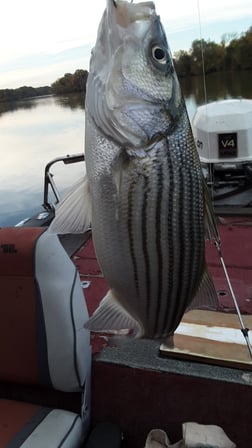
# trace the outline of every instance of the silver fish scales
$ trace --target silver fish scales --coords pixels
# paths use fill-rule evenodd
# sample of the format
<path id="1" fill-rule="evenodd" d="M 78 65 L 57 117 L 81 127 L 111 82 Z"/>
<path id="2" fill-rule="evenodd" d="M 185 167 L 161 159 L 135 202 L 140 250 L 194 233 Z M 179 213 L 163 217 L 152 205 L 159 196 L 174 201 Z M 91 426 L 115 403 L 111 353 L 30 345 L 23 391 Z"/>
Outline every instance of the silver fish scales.
<path id="1" fill-rule="evenodd" d="M 191 307 L 216 306 L 217 301 L 214 288 L 206 267 L 204 243 L 206 228 L 209 234 L 218 237 L 213 214 L 201 170 L 199 158 L 195 146 L 187 113 L 162 25 L 152 2 L 135 4 L 120 0 L 116 1 L 108 0 L 107 7 L 100 24 L 96 43 L 91 57 L 86 98 L 86 157 L 87 175 L 92 206 L 92 231 L 97 257 L 110 290 L 86 326 L 93 331 L 105 331 L 120 333 L 130 328 L 136 337 L 164 338 L 174 333 L 185 311 Z"/>

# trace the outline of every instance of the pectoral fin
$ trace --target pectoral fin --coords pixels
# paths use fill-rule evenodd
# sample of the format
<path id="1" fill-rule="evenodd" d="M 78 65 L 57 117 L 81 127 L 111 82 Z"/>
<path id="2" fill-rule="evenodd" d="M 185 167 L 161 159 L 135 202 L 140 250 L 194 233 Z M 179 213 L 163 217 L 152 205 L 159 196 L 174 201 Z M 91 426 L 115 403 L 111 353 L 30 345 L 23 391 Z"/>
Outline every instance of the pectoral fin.
<path id="1" fill-rule="evenodd" d="M 219 305 L 217 296 L 215 288 L 212 280 L 206 266 L 205 267 L 204 272 L 200 284 L 192 302 L 187 308 L 186 311 L 189 311 L 193 309 L 205 308 L 213 310 L 217 309 Z"/>
<path id="2" fill-rule="evenodd" d="M 59 203 L 55 206 L 55 217 L 48 229 L 50 233 L 62 234 L 71 233 L 85 233 L 91 225 L 91 196 L 87 176 L 85 176 L 79 180 Z"/>
<path id="3" fill-rule="evenodd" d="M 131 316 L 120 304 L 117 299 L 113 290 L 109 290 L 97 309 L 92 316 L 84 326 L 91 331 L 98 332 L 105 332 L 117 334 L 122 334 L 126 332 L 123 330 L 133 330 L 133 335 L 136 337 L 141 337 L 143 332 L 140 323 Z"/>

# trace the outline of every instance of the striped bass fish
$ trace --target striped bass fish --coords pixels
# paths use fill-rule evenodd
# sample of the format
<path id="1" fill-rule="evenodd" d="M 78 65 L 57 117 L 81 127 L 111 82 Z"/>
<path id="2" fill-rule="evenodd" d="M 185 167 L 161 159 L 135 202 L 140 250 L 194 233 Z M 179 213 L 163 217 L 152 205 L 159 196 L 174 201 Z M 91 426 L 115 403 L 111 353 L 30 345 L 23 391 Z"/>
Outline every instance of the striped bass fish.
<path id="1" fill-rule="evenodd" d="M 217 307 L 216 293 L 205 263 L 205 236 L 219 238 L 212 209 L 205 184 L 186 109 L 163 28 L 153 2 L 131 3 L 121 0 L 107 0 L 107 5 L 99 27 L 96 44 L 92 52 L 86 94 L 85 115 L 86 119 L 85 140 L 85 153 L 89 201 L 86 194 L 86 208 L 92 207 L 92 232 L 97 258 L 110 289 L 98 308 L 85 326 L 91 330 L 123 334 L 130 330 L 132 336 L 151 338 L 170 338 L 179 324 L 185 311 L 197 307 Z"/>
<path id="2" fill-rule="evenodd" d="M 99 27 L 96 44 L 92 52 L 87 86 L 85 111 L 86 119 L 86 165 L 92 205 L 92 231 L 97 257 L 110 290 L 86 326 L 93 331 L 119 331 L 123 329 L 131 329 L 136 337 L 165 338 L 173 334 L 187 309 L 204 306 L 216 307 L 217 301 L 215 290 L 206 267 L 205 256 L 205 233 L 218 237 L 213 215 L 186 109 L 163 28 L 153 2 L 131 3 L 121 0 L 107 0 L 107 6 Z"/>

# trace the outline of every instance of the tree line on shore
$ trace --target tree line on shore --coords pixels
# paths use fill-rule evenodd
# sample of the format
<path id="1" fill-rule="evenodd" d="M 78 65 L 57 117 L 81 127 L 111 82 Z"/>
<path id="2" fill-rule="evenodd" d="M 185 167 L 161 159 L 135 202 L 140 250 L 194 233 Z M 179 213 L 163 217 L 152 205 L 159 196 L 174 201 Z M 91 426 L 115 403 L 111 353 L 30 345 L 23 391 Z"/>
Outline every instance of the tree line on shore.
<path id="1" fill-rule="evenodd" d="M 205 74 L 216 72 L 225 71 L 250 70 L 252 69 L 252 26 L 238 38 L 236 34 L 225 34 L 222 36 L 221 43 L 218 44 L 210 40 L 194 40 L 189 51 L 187 52 L 182 50 L 176 53 L 174 58 L 175 66 L 178 76 L 186 76 L 201 75 L 203 70 L 202 61 L 204 58 L 204 70 Z"/>
<path id="2" fill-rule="evenodd" d="M 252 25 L 248 30 L 239 37 L 235 34 L 224 34 L 220 44 L 214 42 L 209 40 L 194 40 L 189 51 L 185 51 L 181 50 L 175 53 L 174 58 L 175 67 L 178 75 L 180 77 L 201 75 L 203 71 L 202 66 L 202 61 L 204 58 L 204 68 L 205 74 L 222 71 L 252 70 Z M 56 95 L 74 93 L 82 93 L 85 98 L 88 70 L 77 69 L 73 74 L 67 73 L 49 86 L 40 87 L 36 88 L 24 86 L 16 89 L 4 89 L 0 90 L 0 102 L 17 101 L 22 99 L 54 94 Z"/>
<path id="3" fill-rule="evenodd" d="M 17 101 L 24 99 L 31 98 L 48 95 L 56 95 L 72 93 L 81 93 L 85 95 L 86 88 L 86 84 L 88 73 L 86 70 L 78 69 L 73 74 L 67 73 L 62 77 L 58 79 L 50 86 L 39 87 L 37 88 L 24 86 L 19 88 L 13 89 L 4 89 L 0 90 L 0 102 Z"/>
<path id="4" fill-rule="evenodd" d="M 178 76 L 185 76 L 202 75 L 202 61 L 204 58 L 204 70 L 205 74 L 223 71 L 248 70 L 252 70 L 252 26 L 238 38 L 236 34 L 224 34 L 220 44 L 214 42 L 209 40 L 207 41 L 198 39 L 193 41 L 189 52 L 183 51 L 182 50 L 176 53 L 174 58 L 175 66 Z"/>
<path id="5" fill-rule="evenodd" d="M 14 89 L 1 89 L 0 92 L 0 102 L 17 101 L 26 98 L 30 98 L 34 97 L 47 95 L 51 94 L 51 87 L 48 86 L 35 88 L 26 86 L 22 86 L 22 87 Z"/>

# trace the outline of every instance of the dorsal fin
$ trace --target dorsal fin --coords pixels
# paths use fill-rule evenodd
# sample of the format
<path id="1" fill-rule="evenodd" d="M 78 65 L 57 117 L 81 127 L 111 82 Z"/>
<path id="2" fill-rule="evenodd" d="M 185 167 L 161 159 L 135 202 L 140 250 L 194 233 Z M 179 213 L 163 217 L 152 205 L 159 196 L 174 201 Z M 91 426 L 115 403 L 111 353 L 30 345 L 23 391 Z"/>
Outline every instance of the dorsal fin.
<path id="1" fill-rule="evenodd" d="M 76 183 L 73 186 L 62 200 L 55 206 L 55 217 L 48 229 L 50 233 L 62 234 L 71 233 L 85 233 L 91 225 L 91 208 L 92 210 L 91 201 L 91 196 L 87 176 L 85 176 Z"/>

